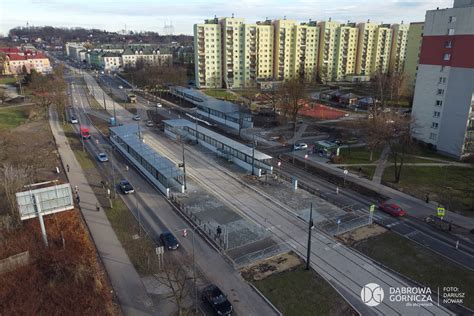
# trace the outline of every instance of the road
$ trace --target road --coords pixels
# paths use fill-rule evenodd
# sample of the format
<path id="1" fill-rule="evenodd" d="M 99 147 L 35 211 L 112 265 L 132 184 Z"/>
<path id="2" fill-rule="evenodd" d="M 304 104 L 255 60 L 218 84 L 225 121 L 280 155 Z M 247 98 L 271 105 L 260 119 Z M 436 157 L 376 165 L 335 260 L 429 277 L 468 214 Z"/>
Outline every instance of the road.
<path id="1" fill-rule="evenodd" d="M 197 234 L 194 243 L 194 249 L 197 267 L 204 273 L 206 279 L 220 287 L 228 296 L 234 307 L 237 315 L 272 315 L 276 312 L 254 291 L 234 268 L 225 260 L 223 256 Z M 115 166 L 116 178 L 127 178 L 134 186 L 137 192 L 133 195 L 123 196 L 124 201 L 135 216 L 140 219 L 142 225 L 154 240 L 158 240 L 160 234 L 167 230 L 173 231 L 192 227 L 180 217 L 166 199 L 139 174 L 133 168 L 125 169 L 121 157 L 116 156 L 109 162 Z M 95 141 L 87 141 L 87 147 L 92 153 L 102 151 L 109 146 L 107 141 L 94 127 L 90 125 L 92 138 L 100 140 L 98 145 Z M 179 233 L 175 234 L 181 245 L 184 252 L 190 255 L 193 251 L 192 236 L 184 238 Z M 132 122 L 130 113 L 116 104 L 116 110 L 117 116 L 121 122 Z M 83 121 L 88 120 L 84 114 L 88 111 L 84 91 L 73 95 L 83 100 L 79 109 Z M 112 99 L 105 99 L 111 106 L 107 109 L 112 109 Z M 100 94 L 98 89 L 95 93 Z M 143 126 L 144 131 L 148 129 Z"/>
<path id="2" fill-rule="evenodd" d="M 304 257 L 306 252 L 307 224 L 298 219 L 292 211 L 285 205 L 276 201 L 257 189 L 241 182 L 238 177 L 222 167 L 208 161 L 202 153 L 195 151 L 195 155 L 190 156 L 187 162 L 190 176 L 207 188 L 229 205 L 248 218 L 252 218 L 255 222 L 272 231 L 275 238 L 290 245 L 293 250 Z M 320 231 L 313 231 L 313 247 L 311 253 L 311 266 L 330 283 L 358 310 L 364 315 L 385 314 L 411 314 L 415 311 L 401 303 L 386 301 L 375 307 L 370 308 L 361 303 L 360 292 L 365 283 L 375 282 L 388 290 L 388 287 L 396 287 L 411 286 L 405 280 L 383 269 L 368 258 L 335 241 Z M 150 146 L 174 161 L 180 161 L 180 149 L 178 145 L 153 133 L 144 132 L 147 142 Z M 438 315 L 449 314 L 446 309 L 434 305 L 429 307 L 421 307 L 414 312 L 418 314 L 434 314 Z"/>

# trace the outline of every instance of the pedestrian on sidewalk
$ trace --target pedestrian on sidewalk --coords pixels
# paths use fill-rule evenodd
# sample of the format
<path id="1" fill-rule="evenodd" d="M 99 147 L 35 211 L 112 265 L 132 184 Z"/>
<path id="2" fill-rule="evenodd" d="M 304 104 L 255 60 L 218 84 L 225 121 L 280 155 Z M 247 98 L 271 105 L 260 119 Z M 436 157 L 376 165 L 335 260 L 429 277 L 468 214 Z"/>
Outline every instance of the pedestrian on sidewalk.
<path id="1" fill-rule="evenodd" d="M 98 213 L 100 211 L 100 207 L 98 203 L 96 203 L 96 209 Z"/>
<path id="2" fill-rule="evenodd" d="M 77 204 L 80 204 L 80 198 L 78 194 L 77 193 L 76 200 Z"/>
<path id="3" fill-rule="evenodd" d="M 429 203 L 429 193 L 426 193 L 425 198 L 425 202 L 428 203 Z"/>
<path id="4" fill-rule="evenodd" d="M 78 195 L 78 187 L 76 184 L 75 189 L 75 194 Z"/>
<path id="5" fill-rule="evenodd" d="M 69 174 L 70 168 L 70 166 L 67 164 L 66 168 L 67 166 L 67 171 Z"/>

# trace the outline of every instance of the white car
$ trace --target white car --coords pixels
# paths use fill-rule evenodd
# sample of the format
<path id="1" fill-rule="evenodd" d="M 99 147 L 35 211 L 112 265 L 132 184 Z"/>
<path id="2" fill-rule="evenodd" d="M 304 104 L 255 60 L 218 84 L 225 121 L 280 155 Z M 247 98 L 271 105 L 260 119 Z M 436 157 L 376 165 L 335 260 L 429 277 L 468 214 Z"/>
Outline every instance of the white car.
<path id="1" fill-rule="evenodd" d="M 71 124 L 78 124 L 78 120 L 75 116 L 71 116 L 70 121 Z"/>
<path id="2" fill-rule="evenodd" d="M 160 108 L 162 107 L 162 104 L 158 102 L 156 105 L 159 109 Z"/>
<path id="3" fill-rule="evenodd" d="M 119 89 L 123 89 L 123 86 L 121 85 L 118 86 Z"/>
<path id="4" fill-rule="evenodd" d="M 142 120 L 140 119 L 142 118 L 138 115 L 134 115 L 133 118 L 133 120 L 138 121 Z"/>
<path id="5" fill-rule="evenodd" d="M 98 153 L 97 157 L 100 162 L 106 162 L 108 161 L 108 157 L 106 153 L 101 153 L 103 152 L 99 153 Z"/>
<path id="6" fill-rule="evenodd" d="M 303 150 L 308 148 L 308 145 L 305 143 L 296 143 L 298 144 L 294 144 L 294 150 Z"/>

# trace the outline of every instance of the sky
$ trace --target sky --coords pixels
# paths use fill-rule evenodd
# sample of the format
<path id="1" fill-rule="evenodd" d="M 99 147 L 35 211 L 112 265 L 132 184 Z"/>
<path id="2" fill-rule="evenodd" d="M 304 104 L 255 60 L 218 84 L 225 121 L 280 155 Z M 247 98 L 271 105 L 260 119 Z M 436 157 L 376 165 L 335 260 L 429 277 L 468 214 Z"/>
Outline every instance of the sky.
<path id="1" fill-rule="evenodd" d="M 18 26 L 26 26 L 28 21 L 30 26 L 53 26 L 95 28 L 111 31 L 120 31 L 124 29 L 136 31 L 153 31 L 165 34 L 165 24 L 173 26 L 173 34 L 184 34 L 193 35 L 193 24 L 202 22 L 208 18 L 230 16 L 241 17 L 251 23 L 268 18 L 275 19 L 287 18 L 301 22 L 311 20 L 321 21 L 330 18 L 334 21 L 347 22 L 366 22 L 369 18 L 372 22 L 381 23 L 404 23 L 424 21 L 425 11 L 433 9 L 451 7 L 454 0 L 244 0 L 238 1 L 218 0 L 86 0 L 0 0 L 0 33 L 7 36 L 9 29 Z"/>

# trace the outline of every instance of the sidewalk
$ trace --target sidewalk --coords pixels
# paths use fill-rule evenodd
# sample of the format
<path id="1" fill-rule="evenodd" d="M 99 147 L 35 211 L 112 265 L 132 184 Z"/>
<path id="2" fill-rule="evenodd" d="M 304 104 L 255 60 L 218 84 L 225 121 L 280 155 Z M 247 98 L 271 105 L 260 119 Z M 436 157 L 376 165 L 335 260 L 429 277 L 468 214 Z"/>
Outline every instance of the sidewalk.
<path id="1" fill-rule="evenodd" d="M 151 308 L 152 303 L 140 278 L 122 246 L 116 236 L 103 210 L 97 212 L 95 208 L 98 201 L 83 173 L 82 169 L 69 145 L 57 118 L 57 113 L 50 110 L 50 125 L 63 165 L 70 165 L 70 171 L 67 175 L 72 186 L 78 186 L 78 190 L 81 201 L 81 210 L 99 254 L 104 265 L 120 304 L 124 315 L 151 315 Z"/>

